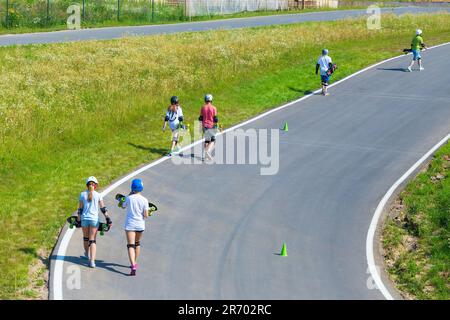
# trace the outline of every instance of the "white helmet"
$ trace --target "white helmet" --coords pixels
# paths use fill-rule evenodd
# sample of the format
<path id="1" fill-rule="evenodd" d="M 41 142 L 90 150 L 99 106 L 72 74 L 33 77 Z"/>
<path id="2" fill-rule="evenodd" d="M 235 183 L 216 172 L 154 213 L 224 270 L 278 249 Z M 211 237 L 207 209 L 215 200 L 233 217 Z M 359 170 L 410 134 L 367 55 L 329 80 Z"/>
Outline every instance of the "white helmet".
<path id="1" fill-rule="evenodd" d="M 212 102 L 213 98 L 214 97 L 210 94 L 206 94 L 205 97 L 205 102 Z"/>
<path id="2" fill-rule="evenodd" d="M 89 182 L 93 182 L 98 185 L 98 182 L 95 176 L 91 176 L 87 178 L 86 181 L 86 186 Z"/>
<path id="3" fill-rule="evenodd" d="M 422 30 L 421 29 L 417 29 L 416 31 L 416 35 L 421 35 L 422 34 Z"/>

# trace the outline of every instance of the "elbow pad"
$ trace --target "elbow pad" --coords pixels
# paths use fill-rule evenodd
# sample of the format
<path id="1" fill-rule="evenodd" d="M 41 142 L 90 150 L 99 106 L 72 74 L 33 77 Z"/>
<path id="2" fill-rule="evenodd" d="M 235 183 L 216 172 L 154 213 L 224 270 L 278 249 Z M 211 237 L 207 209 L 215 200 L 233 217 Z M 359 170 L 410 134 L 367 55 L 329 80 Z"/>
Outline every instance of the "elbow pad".
<path id="1" fill-rule="evenodd" d="M 165 117 L 165 121 L 169 121 L 169 117 L 166 115 Z"/>
<path id="2" fill-rule="evenodd" d="M 203 121 L 203 117 L 201 114 L 198 119 L 199 121 Z"/>
<path id="3" fill-rule="evenodd" d="M 178 118 L 180 122 L 183 122 L 184 119 L 183 116 L 181 116 Z"/>
<path id="4" fill-rule="evenodd" d="M 219 123 L 217 122 L 219 121 L 217 116 L 214 116 L 213 118 L 213 122 L 215 123 Z"/>
<path id="5" fill-rule="evenodd" d="M 103 208 L 100 208 L 101 211 L 104 215 L 107 211 L 107 208 L 106 207 L 102 207 Z"/>

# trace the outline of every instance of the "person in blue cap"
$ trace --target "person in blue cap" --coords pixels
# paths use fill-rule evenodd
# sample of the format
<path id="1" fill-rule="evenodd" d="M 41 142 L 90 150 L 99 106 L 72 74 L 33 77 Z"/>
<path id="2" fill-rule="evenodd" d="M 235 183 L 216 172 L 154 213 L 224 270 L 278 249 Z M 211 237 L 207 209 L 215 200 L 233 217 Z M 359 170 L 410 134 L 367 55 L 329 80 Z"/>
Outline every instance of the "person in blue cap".
<path id="1" fill-rule="evenodd" d="M 126 210 L 126 216 L 124 228 L 126 233 L 128 254 L 131 265 L 131 271 L 130 276 L 135 276 L 137 269 L 137 261 L 140 254 L 140 243 L 145 227 L 145 220 L 149 215 L 149 202 L 141 193 L 143 190 L 143 183 L 141 179 L 133 179 L 131 186 L 131 191 L 130 195 L 126 197 L 125 201 L 119 205 Z"/>

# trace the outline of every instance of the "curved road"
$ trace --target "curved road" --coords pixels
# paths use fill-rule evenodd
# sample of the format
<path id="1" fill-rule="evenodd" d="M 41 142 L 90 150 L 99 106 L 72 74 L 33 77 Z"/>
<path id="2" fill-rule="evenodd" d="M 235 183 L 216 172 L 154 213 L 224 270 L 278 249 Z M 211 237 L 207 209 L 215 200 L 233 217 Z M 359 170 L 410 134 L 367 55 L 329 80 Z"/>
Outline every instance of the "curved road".
<path id="1" fill-rule="evenodd" d="M 366 10 L 357 9 L 355 10 L 344 10 L 320 12 L 266 16 L 198 22 L 157 25 L 153 25 L 122 27 L 114 27 L 48 32 L 44 32 L 25 34 L 13 34 L 0 36 L 0 46 L 4 46 L 26 44 L 35 44 L 89 40 L 102 40 L 118 38 L 126 36 L 132 36 L 186 32 L 201 31 L 217 29 L 230 29 L 248 27 L 253 27 L 282 24 L 287 24 L 314 21 L 330 21 L 354 17 L 359 17 L 367 15 Z M 398 15 L 408 13 L 419 13 L 443 11 L 450 12 L 450 6 L 441 6 L 437 7 L 406 7 L 384 8 L 380 9 L 382 13 L 393 13 Z"/>
<path id="2" fill-rule="evenodd" d="M 81 260 L 82 246 L 81 232 L 74 233 L 64 258 L 62 286 L 63 299 L 383 299 L 381 292 L 368 287 L 369 278 L 365 249 L 367 232 L 377 204 L 391 185 L 436 143 L 450 132 L 450 74 L 442 71 L 450 68 L 450 44 L 423 52 L 426 71 L 409 73 L 401 71 L 410 62 L 410 56 L 394 59 L 370 69 L 332 87 L 330 97 L 315 95 L 247 124 L 243 128 L 259 128 L 278 129 L 289 120 L 289 132 L 280 131 L 280 165 L 278 175 L 262 176 L 258 165 L 175 165 L 168 159 L 138 175 L 145 183 L 144 195 L 159 205 L 159 212 L 149 219 L 142 244 L 142 253 L 137 276 L 130 278 L 123 228 L 124 213 L 115 206 L 114 194 L 128 192 L 130 181 L 126 181 L 106 196 L 105 201 L 112 212 L 115 228 L 98 241 L 98 269 L 89 269 L 85 260 Z M 81 288 L 70 290 L 66 284 L 75 270 L 81 270 Z M 288 257 L 278 256 L 283 242 L 287 243 Z M 50 297 L 55 298 L 53 278 Z M 52 266 L 61 257 L 52 256 Z"/>

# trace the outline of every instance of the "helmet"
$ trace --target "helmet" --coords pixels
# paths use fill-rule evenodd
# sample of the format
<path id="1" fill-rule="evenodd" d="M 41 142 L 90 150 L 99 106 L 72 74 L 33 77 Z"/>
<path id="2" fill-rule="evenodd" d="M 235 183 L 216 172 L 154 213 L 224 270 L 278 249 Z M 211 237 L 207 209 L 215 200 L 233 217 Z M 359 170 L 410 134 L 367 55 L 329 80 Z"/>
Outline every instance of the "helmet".
<path id="1" fill-rule="evenodd" d="M 323 49 L 322 51 L 322 55 L 328 55 L 328 49 Z"/>
<path id="2" fill-rule="evenodd" d="M 214 97 L 210 94 L 206 94 L 205 97 L 205 102 L 212 102 L 213 98 Z"/>
<path id="3" fill-rule="evenodd" d="M 87 178 L 86 181 L 86 185 L 90 183 L 88 182 L 93 182 L 98 185 L 98 182 L 95 176 L 91 176 Z"/>
<path id="4" fill-rule="evenodd" d="M 179 98 L 176 96 L 172 96 L 170 102 L 171 100 L 171 104 L 174 105 L 179 103 Z"/>
<path id="5" fill-rule="evenodd" d="M 422 30 L 421 29 L 417 29 L 416 31 L 416 35 L 421 35 L 422 34 Z"/>
<path id="6" fill-rule="evenodd" d="M 132 179 L 131 190 L 135 192 L 139 192 L 143 191 L 143 183 L 141 179 L 134 179 L 133 181 Z"/>

